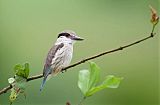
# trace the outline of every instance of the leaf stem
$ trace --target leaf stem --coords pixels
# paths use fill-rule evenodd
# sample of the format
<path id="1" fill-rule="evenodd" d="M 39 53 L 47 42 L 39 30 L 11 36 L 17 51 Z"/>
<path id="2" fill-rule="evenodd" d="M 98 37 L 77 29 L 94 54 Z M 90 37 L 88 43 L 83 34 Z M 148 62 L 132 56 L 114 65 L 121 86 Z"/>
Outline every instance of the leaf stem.
<path id="1" fill-rule="evenodd" d="M 153 34 L 156 24 L 153 24 L 151 34 Z"/>
<path id="2" fill-rule="evenodd" d="M 82 105 L 82 104 L 86 98 L 85 95 L 80 101 L 78 104 L 78 105 Z"/>

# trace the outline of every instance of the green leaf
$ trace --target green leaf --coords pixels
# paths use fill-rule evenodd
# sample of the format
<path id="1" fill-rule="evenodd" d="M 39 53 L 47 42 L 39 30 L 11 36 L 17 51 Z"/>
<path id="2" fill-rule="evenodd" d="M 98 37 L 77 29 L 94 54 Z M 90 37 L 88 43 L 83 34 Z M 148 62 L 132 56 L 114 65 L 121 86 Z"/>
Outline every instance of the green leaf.
<path id="1" fill-rule="evenodd" d="M 78 86 L 84 95 L 85 96 L 88 91 L 89 87 L 88 89 L 89 78 L 90 74 L 89 70 L 82 70 L 80 71 L 79 72 L 79 77 L 78 82 Z"/>
<path id="2" fill-rule="evenodd" d="M 95 85 L 99 82 L 100 76 L 100 69 L 94 62 L 90 62 L 90 76 L 89 85 L 89 89 L 93 88 L 95 86 L 97 86 Z"/>
<path id="3" fill-rule="evenodd" d="M 102 84 L 104 86 L 110 88 L 118 88 L 120 83 L 123 78 L 121 77 L 116 77 L 113 75 L 108 75 Z"/>
<path id="4" fill-rule="evenodd" d="M 24 65 L 19 64 L 15 65 L 14 70 L 15 74 L 22 77 L 27 78 L 29 75 L 29 63 L 25 63 Z"/>
<path id="5" fill-rule="evenodd" d="M 91 89 L 90 89 L 86 95 L 87 97 L 92 95 L 99 91 L 100 91 L 106 88 L 118 88 L 118 87 L 120 83 L 123 78 L 116 77 L 112 75 L 108 75 L 102 84 L 98 86 L 94 87 Z"/>
<path id="6" fill-rule="evenodd" d="M 100 75 L 100 69 L 94 62 L 90 62 L 90 70 L 83 70 L 79 71 L 79 75 L 78 86 L 82 92 L 84 96 L 84 97 L 88 97 L 91 96 L 97 92 L 102 90 L 106 88 L 118 88 L 118 87 L 120 83 L 123 78 L 116 77 L 112 75 L 108 75 L 104 81 L 98 86 L 97 85 L 98 81 L 99 83 Z"/>
<path id="7" fill-rule="evenodd" d="M 90 71 L 88 70 L 81 70 L 79 73 L 79 78 L 78 85 L 85 97 L 86 95 L 91 88 L 95 87 L 99 80 L 100 76 L 100 71 L 99 73 L 100 69 L 94 62 L 90 62 Z"/>
<path id="8" fill-rule="evenodd" d="M 24 77 L 25 76 L 24 69 L 23 65 L 19 64 L 17 64 L 16 66 L 15 64 L 14 71 L 16 75 Z"/>
<path id="9" fill-rule="evenodd" d="M 105 88 L 106 87 L 104 87 L 101 85 L 94 87 L 91 89 L 86 93 L 86 97 L 92 96 L 92 95 L 101 90 Z"/>
<path id="10" fill-rule="evenodd" d="M 29 63 L 25 63 L 24 66 L 26 67 L 24 68 L 26 79 L 29 75 L 29 70 L 30 72 L 29 67 Z"/>

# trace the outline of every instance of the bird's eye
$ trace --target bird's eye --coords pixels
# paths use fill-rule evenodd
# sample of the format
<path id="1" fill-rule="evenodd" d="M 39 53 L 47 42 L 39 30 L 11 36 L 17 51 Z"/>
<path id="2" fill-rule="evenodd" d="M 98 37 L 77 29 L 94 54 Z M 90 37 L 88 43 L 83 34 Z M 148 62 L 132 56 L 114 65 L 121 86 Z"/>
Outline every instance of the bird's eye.
<path id="1" fill-rule="evenodd" d="M 65 36 L 68 37 L 71 35 L 67 33 Z"/>

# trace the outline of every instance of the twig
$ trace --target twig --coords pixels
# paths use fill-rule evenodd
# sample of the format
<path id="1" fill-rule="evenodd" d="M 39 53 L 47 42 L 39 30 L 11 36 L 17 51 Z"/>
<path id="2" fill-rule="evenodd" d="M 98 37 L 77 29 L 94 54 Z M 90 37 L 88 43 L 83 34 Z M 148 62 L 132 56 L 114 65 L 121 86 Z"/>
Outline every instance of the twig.
<path id="1" fill-rule="evenodd" d="M 86 58 L 85 59 L 71 65 L 67 67 L 66 67 L 63 69 L 61 70 L 63 71 L 78 65 L 86 62 L 87 61 L 94 59 L 107 54 L 122 50 L 126 48 L 134 45 L 144 41 L 155 36 L 155 34 L 151 33 L 151 35 L 149 36 L 134 42 L 123 46 L 118 48 L 103 52 L 99 54 Z"/>
<path id="2" fill-rule="evenodd" d="M 10 85 L 6 87 L 1 90 L 0 91 L 0 95 L 4 93 L 5 93 L 12 88 L 12 85 Z"/>
<path id="3" fill-rule="evenodd" d="M 103 52 L 99 54 L 97 54 L 93 56 L 86 58 L 75 63 L 62 69 L 62 72 L 66 71 L 68 69 L 76 66 L 86 62 L 87 61 L 97 58 L 101 56 L 106 55 L 110 53 L 116 52 L 124 49 L 137 44 L 151 38 L 155 36 L 155 34 L 153 34 L 153 33 L 155 26 L 153 26 L 150 36 L 148 36 L 139 40 L 126 45 L 122 46 L 118 48 L 113 49 L 108 51 Z M 28 82 L 32 80 L 38 79 L 43 77 L 43 74 L 39 74 L 39 75 L 32 76 L 27 79 Z M 13 87 L 10 85 L 0 90 L 0 95 L 4 93 L 5 93 Z"/>
<path id="4" fill-rule="evenodd" d="M 83 97 L 78 104 L 78 105 L 82 105 L 83 101 L 87 98 L 85 97 Z"/>

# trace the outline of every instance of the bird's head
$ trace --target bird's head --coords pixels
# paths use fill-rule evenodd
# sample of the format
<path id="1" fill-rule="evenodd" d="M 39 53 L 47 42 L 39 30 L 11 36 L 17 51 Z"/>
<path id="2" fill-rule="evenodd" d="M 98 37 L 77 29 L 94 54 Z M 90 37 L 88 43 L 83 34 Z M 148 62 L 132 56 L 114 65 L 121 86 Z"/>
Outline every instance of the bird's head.
<path id="1" fill-rule="evenodd" d="M 71 43 L 71 44 L 76 41 L 81 41 L 85 39 L 78 37 L 80 36 L 77 36 L 75 32 L 70 30 L 66 30 L 61 32 L 58 34 L 58 39 L 57 40 L 58 42 L 62 42 Z"/>

